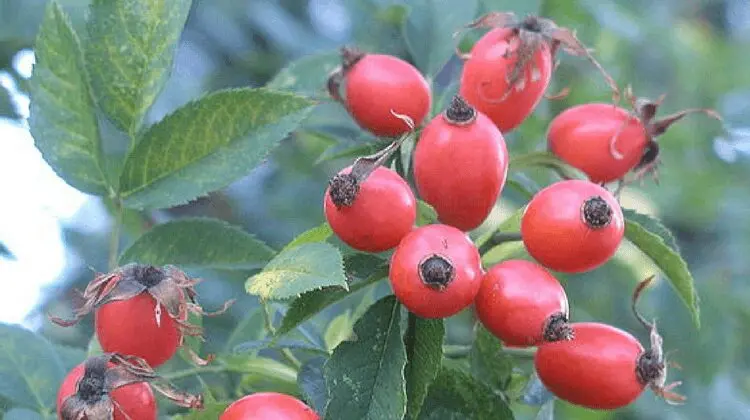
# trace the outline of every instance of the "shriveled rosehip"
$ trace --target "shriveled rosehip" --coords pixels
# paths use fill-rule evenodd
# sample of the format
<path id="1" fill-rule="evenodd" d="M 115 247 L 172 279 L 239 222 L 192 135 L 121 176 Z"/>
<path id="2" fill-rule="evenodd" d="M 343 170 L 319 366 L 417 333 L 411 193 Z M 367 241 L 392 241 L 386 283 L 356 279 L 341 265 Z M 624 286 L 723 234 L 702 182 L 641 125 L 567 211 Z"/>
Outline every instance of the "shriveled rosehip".
<path id="1" fill-rule="evenodd" d="M 479 252 L 465 233 L 451 226 L 440 224 L 434 224 L 417 228 L 407 235 L 401 242 L 392 255 L 389 274 L 389 279 L 395 295 L 408 310 L 422 318 L 445 318 L 453 315 L 470 305 L 475 298 L 481 284 L 482 271 Z"/>
<path id="2" fill-rule="evenodd" d="M 720 120 L 720 117 L 713 110 L 695 109 L 684 110 L 658 120 L 654 119 L 661 100 L 655 102 L 645 99 L 633 100 L 633 113 L 610 104 L 598 103 L 583 104 L 569 108 L 554 118 L 549 128 L 547 137 L 549 149 L 562 160 L 586 173 L 592 182 L 605 183 L 621 179 L 632 170 L 644 173 L 654 170 L 657 163 L 659 147 L 654 139 L 662 134 L 674 123 L 690 113 L 702 112 Z"/>
<path id="3" fill-rule="evenodd" d="M 232 403 L 220 416 L 219 420 L 315 420 L 321 418 L 312 409 L 301 401 L 289 395 L 273 392 L 260 392 L 254 394 L 248 395 Z"/>
<path id="4" fill-rule="evenodd" d="M 475 300 L 475 308 L 480 322 L 506 345 L 520 347 L 535 346 L 545 341 L 557 341 L 572 337 L 567 321 L 569 312 L 568 301 L 564 290 L 556 278 L 538 264 L 524 260 L 508 260 L 494 266 L 484 275 L 481 287 Z"/>
<path id="5" fill-rule="evenodd" d="M 203 407 L 203 396 L 182 393 L 160 379 L 143 359 L 112 353 L 106 353 L 102 355 L 91 357 L 71 370 L 62 382 L 57 395 L 57 409 L 58 419 L 63 420 L 93 419 L 102 420 L 112 419 L 117 420 L 127 420 L 131 419 L 148 420 L 157 419 L 157 404 L 150 383 L 157 380 L 156 389 L 166 397 L 180 406 L 199 409 Z"/>
<path id="6" fill-rule="evenodd" d="M 366 54 L 354 48 L 346 48 L 342 48 L 342 66 L 329 77 L 328 90 L 333 98 L 345 104 L 350 114 L 360 126 L 378 136 L 393 137 L 406 133 L 410 129 L 402 120 L 394 116 L 393 112 L 410 117 L 418 127 L 429 112 L 432 99 L 430 87 L 424 77 L 414 66 L 395 56 L 379 54 Z M 342 98 L 339 92 L 342 81 L 345 85 L 345 98 Z"/>
<path id="7" fill-rule="evenodd" d="M 382 252 L 397 246 L 401 239 L 412 230 L 416 219 L 416 199 L 408 184 L 396 172 L 384 167 L 378 167 L 361 183 L 352 180 L 352 185 L 356 185 L 356 191 L 341 177 L 351 173 L 351 166 L 341 171 L 332 181 L 326 191 L 324 201 L 324 213 L 329 224 L 336 235 L 344 242 L 355 249 L 368 252 Z M 351 200 L 344 196 L 351 193 Z"/>
<path id="8" fill-rule="evenodd" d="M 144 358 L 151 367 L 158 367 L 171 358 L 183 343 L 185 335 L 198 336 L 202 334 L 202 328 L 187 322 L 188 312 L 206 315 L 222 314 L 233 301 L 228 301 L 221 310 L 213 314 L 206 313 L 195 302 L 196 293 L 194 287 L 198 280 L 191 279 L 183 272 L 172 266 L 159 267 L 137 264 L 128 264 L 110 273 L 99 275 L 89 284 L 83 294 L 83 304 L 74 310 L 75 320 L 68 321 L 52 317 L 52 321 L 61 326 L 71 326 L 91 311 L 95 311 L 95 324 L 98 341 L 105 352 L 115 352 Z M 208 363 L 186 348 L 187 352 L 198 365 Z"/>
<path id="9" fill-rule="evenodd" d="M 622 240 L 624 233 L 624 218 L 619 204 L 610 192 L 596 184 L 581 180 L 565 180 L 550 185 L 537 193 L 528 204 L 522 216 L 521 234 L 524 245 L 529 254 L 542 265 L 552 270 L 568 273 L 579 273 L 589 271 L 602 265 L 613 256 Z"/>
<path id="10" fill-rule="evenodd" d="M 463 68 L 460 85 L 460 93 L 471 104 L 491 119 L 504 134 L 516 128 L 531 114 L 542 98 L 550 82 L 555 54 L 559 46 L 574 54 L 586 57 L 599 68 L 614 91 L 617 92 L 617 86 L 569 29 L 558 27 L 553 21 L 535 16 L 530 16 L 519 22 L 512 13 L 491 12 L 467 26 L 473 28 L 493 28 L 474 45 Z"/>
<path id="11" fill-rule="evenodd" d="M 455 96 L 448 110 L 437 116 L 423 129 L 414 153 L 414 176 L 417 189 L 424 200 L 435 208 L 441 223 L 450 225 L 465 231 L 475 229 L 486 219 L 496 202 L 504 186 L 508 168 L 508 154 L 504 138 L 498 129 L 487 117 L 470 106 L 459 96 Z"/>

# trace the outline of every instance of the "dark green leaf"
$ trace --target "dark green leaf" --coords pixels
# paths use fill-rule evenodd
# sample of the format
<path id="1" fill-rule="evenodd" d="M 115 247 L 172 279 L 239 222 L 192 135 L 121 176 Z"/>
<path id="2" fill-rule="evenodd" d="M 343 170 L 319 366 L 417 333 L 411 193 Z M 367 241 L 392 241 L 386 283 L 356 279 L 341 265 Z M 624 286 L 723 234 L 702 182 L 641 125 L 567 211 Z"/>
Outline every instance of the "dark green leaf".
<path id="1" fill-rule="evenodd" d="M 325 242 L 333 233 L 333 232 L 330 226 L 327 222 L 323 222 L 322 224 L 306 231 L 296 237 L 285 246 L 283 250 L 288 250 L 297 246 L 304 244 L 320 242 Z"/>
<path id="2" fill-rule="evenodd" d="M 417 419 L 428 390 L 439 371 L 443 354 L 442 346 L 445 330 L 442 319 L 424 319 L 410 313 L 405 338 L 405 343 L 408 360 L 406 366 L 405 371 L 407 398 L 407 406 L 406 419 Z"/>
<path id="3" fill-rule="evenodd" d="M 503 391 L 507 389 L 512 371 L 513 367 L 513 360 L 506 354 L 502 350 L 502 345 L 501 341 L 484 328 L 481 324 L 477 324 L 476 335 L 469 357 L 472 373 L 475 377 L 484 382 L 494 389 Z"/>
<path id="4" fill-rule="evenodd" d="M 223 269 L 251 269 L 261 267 L 273 257 L 274 251 L 250 234 L 221 220 L 206 218 L 186 218 L 168 222 L 156 226 L 143 235 L 122 254 L 119 260 L 120 265 L 132 262 L 157 265 L 173 264 L 178 266 Z"/>
<path id="5" fill-rule="evenodd" d="M 85 360 L 87 356 L 86 351 L 82 349 L 57 344 L 53 346 L 64 368 L 65 372 L 67 372 Z"/>
<path id="6" fill-rule="evenodd" d="M 521 399 L 524 404 L 534 406 L 542 406 L 555 398 L 554 396 L 543 384 L 536 373 L 533 373 L 524 390 Z"/>
<path id="7" fill-rule="evenodd" d="M 94 104 L 87 81 L 80 44 L 67 16 L 56 2 L 52 1 L 47 6 L 44 19 L 35 46 L 36 63 L 30 83 L 31 105 L 29 125 L 35 144 L 54 171 L 70 185 L 84 192 L 96 195 L 106 195 L 109 190 L 102 162 L 102 152 Z"/>
<path id="8" fill-rule="evenodd" d="M 353 252 L 355 253 L 347 254 L 344 258 L 344 265 L 347 277 L 351 279 L 365 279 L 376 273 L 381 268 L 388 265 L 388 261 L 382 257 L 374 254 L 358 252 Z"/>
<path id="9" fill-rule="evenodd" d="M 633 219 L 625 219 L 625 237 L 645 254 L 658 266 L 668 279 L 670 284 L 685 304 L 690 312 L 695 326 L 700 329 L 700 321 L 699 298 L 694 285 L 694 280 L 686 263 L 681 256 L 663 237 L 666 228 L 652 219 L 648 219 L 650 227 L 655 227 L 657 231 L 651 231 Z"/>
<path id="10" fill-rule="evenodd" d="M 268 88 L 279 90 L 286 90 L 305 95 L 310 96 L 326 95 L 326 82 L 329 75 L 341 62 L 340 54 L 337 52 L 328 52 L 319 54 L 306 56 L 293 62 L 279 72 L 267 85 Z"/>
<path id="11" fill-rule="evenodd" d="M 35 411 L 23 408 L 14 408 L 3 415 L 3 420 L 43 420 L 44 418 L 42 415 Z"/>
<path id="12" fill-rule="evenodd" d="M 554 420 L 554 407 L 555 399 L 552 399 L 544 404 L 537 413 L 535 420 Z"/>
<path id="13" fill-rule="evenodd" d="M 476 380 L 470 375 L 462 371 L 443 367 L 431 387 L 421 412 L 419 419 L 439 419 L 446 418 L 482 420 L 512 420 L 514 416 L 508 405 L 485 384 Z M 442 417 L 449 413 L 451 417 Z"/>
<path id="14" fill-rule="evenodd" d="M 4 86 L 0 86 L 0 118 L 6 117 L 4 118 L 16 119 L 20 117 L 13 102 L 9 92 Z"/>
<path id="15" fill-rule="evenodd" d="M 637 223 L 650 232 L 659 236 L 670 249 L 677 253 L 681 253 L 676 240 L 670 230 L 659 221 L 651 216 L 639 213 L 635 210 L 622 208 L 623 214 L 626 220 L 629 220 Z"/>
<path id="16" fill-rule="evenodd" d="M 326 410 L 326 418 L 374 420 L 402 419 L 405 413 L 406 399 L 404 376 L 404 369 L 406 362 L 406 354 L 401 334 L 400 319 L 400 305 L 394 296 L 388 296 L 375 303 L 354 326 L 354 341 L 347 341 L 340 344 L 325 365 L 324 369 L 329 398 Z"/>
<path id="17" fill-rule="evenodd" d="M 552 170 L 564 178 L 588 180 L 588 178 L 582 171 L 564 162 L 550 152 L 544 151 L 532 152 L 511 157 L 509 164 L 509 173 L 520 171 L 533 167 L 543 167 Z"/>
<path id="18" fill-rule="evenodd" d="M 512 0 L 481 0 L 486 11 L 510 12 L 514 12 L 519 19 L 522 19 L 528 15 L 538 15 L 542 6 L 542 0 L 526 0 L 522 1 Z"/>
<path id="19" fill-rule="evenodd" d="M 280 326 L 275 333 L 279 336 L 288 333 L 302 323 L 311 318 L 327 307 L 336 303 L 350 295 L 359 291 L 369 286 L 382 279 L 388 275 L 388 267 L 386 263 L 374 269 L 374 272 L 365 280 L 352 284 L 348 291 L 337 287 L 329 287 L 305 293 L 294 301 L 285 315 Z"/>
<path id="20" fill-rule="evenodd" d="M 328 286 L 338 286 L 348 290 L 348 285 L 344 274 L 342 257 L 338 249 L 330 244 L 322 243 L 306 243 L 281 252 L 267 264 L 263 271 L 248 279 L 246 283 L 246 289 L 248 293 L 257 295 L 263 299 L 282 300 L 298 296 L 303 293 Z"/>
<path id="21" fill-rule="evenodd" d="M 0 324 L 0 379 L 0 396 L 8 399 L 15 406 L 34 409 L 46 413 L 54 407 L 57 389 L 67 371 L 65 365 L 58 355 L 54 346 L 45 339 L 17 325 Z"/>
<path id="22" fill-rule="evenodd" d="M 291 94 L 262 89 L 243 88 L 215 92 L 182 107 L 147 130 L 125 162 L 120 182 L 125 205 L 134 208 L 162 208 L 181 204 L 207 193 L 224 187 L 236 179 L 247 174 L 265 158 L 267 154 L 301 122 L 309 112 L 312 102 L 304 98 Z"/>
<path id="23" fill-rule="evenodd" d="M 421 200 L 417 200 L 417 206 L 418 211 L 417 216 L 417 226 L 422 226 L 435 223 L 437 222 L 438 218 L 437 214 L 434 208 L 429 204 Z"/>
<path id="24" fill-rule="evenodd" d="M 471 21 L 474 17 L 478 4 L 478 0 L 463 0 L 459 6 L 454 0 L 412 0 L 408 2 L 411 9 L 404 26 L 404 35 L 412 56 L 418 68 L 428 76 L 433 77 L 439 72 L 454 53 L 459 38 L 453 38 L 453 33 Z"/>
<path id="25" fill-rule="evenodd" d="M 536 193 L 541 190 L 541 187 L 528 178 L 519 176 L 517 176 L 521 174 L 514 174 L 515 176 L 508 177 L 506 180 L 506 186 L 515 190 L 521 193 L 526 200 L 531 200 Z"/>
<path id="26" fill-rule="evenodd" d="M 305 399 L 316 412 L 321 414 L 324 412 L 327 399 L 327 390 L 323 370 L 328 358 L 324 357 L 316 357 L 304 363 L 298 374 L 297 381 L 299 387 L 305 397 Z"/>
<path id="27" fill-rule="evenodd" d="M 132 135 L 136 133 L 146 113 L 162 89 L 171 71 L 174 52 L 191 7 L 191 0 L 92 0 L 87 21 L 88 41 L 86 45 L 86 65 L 91 77 L 94 96 L 99 105 L 119 128 Z"/>
<path id="28" fill-rule="evenodd" d="M 491 240 L 492 237 L 497 233 L 506 233 L 519 232 L 520 230 L 521 221 L 525 207 L 522 207 L 515 212 L 500 224 L 497 229 L 489 231 L 485 233 L 476 239 L 475 243 L 477 247 L 482 247 Z"/>

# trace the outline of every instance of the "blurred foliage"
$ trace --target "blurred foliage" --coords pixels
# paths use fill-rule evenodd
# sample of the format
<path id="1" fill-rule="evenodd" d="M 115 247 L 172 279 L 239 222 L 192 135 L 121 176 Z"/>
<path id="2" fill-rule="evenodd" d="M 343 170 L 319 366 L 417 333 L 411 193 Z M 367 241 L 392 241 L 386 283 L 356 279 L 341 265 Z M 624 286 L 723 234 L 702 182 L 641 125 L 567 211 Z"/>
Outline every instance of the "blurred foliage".
<path id="1" fill-rule="evenodd" d="M 621 85 L 632 84 L 636 95 L 654 98 L 667 92 L 661 116 L 690 106 L 716 108 L 725 118 L 725 127 L 699 115 L 688 117 L 661 138 L 662 162 L 659 185 L 649 181 L 626 190 L 623 206 L 659 216 L 673 232 L 695 278 L 702 308 L 702 329 L 696 332 L 678 297 L 664 283 L 652 288 L 641 302 L 644 313 L 658 319 L 667 350 L 679 350 L 673 356 L 685 369 L 671 371 L 673 378 L 683 380 L 688 405 L 669 407 L 648 392 L 634 405 L 614 413 L 593 412 L 559 402 L 553 407 L 557 419 L 746 419 L 750 410 L 750 312 L 748 308 L 750 264 L 750 190 L 747 183 L 750 176 L 750 137 L 750 4 L 744 0 L 629 0 L 576 0 L 562 1 L 480 0 L 480 10 L 513 10 L 523 14 L 536 11 L 574 29 Z M 353 42 L 367 50 L 396 54 L 410 60 L 402 32 L 410 2 L 394 0 L 194 0 L 166 89 L 145 118 L 149 124 L 204 92 L 230 86 L 261 86 L 271 80 L 286 64 L 305 55 L 324 54 L 335 59 L 335 48 Z M 334 156 L 331 144 L 360 145 L 372 139 L 342 118 L 340 107 L 323 105 L 305 123 L 308 130 L 289 137 L 255 172 L 210 197 L 165 211 L 126 213 L 122 247 L 127 246 L 150 225 L 185 216 L 213 216 L 241 226 L 277 250 L 299 233 L 320 224 L 324 217 L 320 198 L 328 178 L 352 158 L 317 159 L 320 155 Z M 596 319 L 629 330 L 645 342 L 647 335 L 630 313 L 628 297 L 637 281 L 656 271 L 636 250 L 624 246 L 613 261 L 591 273 L 565 278 L 574 320 Z M 563 100 L 543 102 L 532 117 L 507 137 L 511 154 L 544 149 L 546 126 L 551 117 L 573 104 L 609 99 L 604 83 L 585 60 L 563 55 L 551 91 L 569 87 L 572 93 Z M 108 232 L 90 232 L 83 222 L 65 227 L 64 239 L 74 259 L 61 281 L 49 288 L 34 317 L 40 321 L 48 311 L 66 314 L 70 288 L 86 285 L 93 271 L 106 269 Z M 0 0 L 0 73 L 10 77 L 21 94 L 25 93 L 24 80 L 12 63 L 19 51 L 31 48 L 45 0 Z M 256 300 L 243 297 L 225 316 L 204 320 L 210 343 L 236 344 L 261 335 L 262 321 Z M 198 286 L 201 302 L 208 308 L 218 307 L 225 299 L 245 294 L 243 281 L 258 271 L 215 270 L 189 272 L 208 280 Z M 372 302 L 389 289 L 381 283 L 337 303 L 287 336 L 291 341 L 302 335 L 324 347 L 327 322 L 346 308 L 355 309 L 364 296 Z M 78 328 L 64 330 L 43 322 L 42 333 L 53 342 L 86 349 L 92 330 L 91 318 Z M 471 337 L 472 314 L 466 312 L 446 322 L 448 344 L 469 344 Z M 461 65 L 454 57 L 433 80 L 436 95 L 456 89 L 446 83 L 457 78 Z M 526 198 L 508 187 L 489 225 L 497 224 Z M 209 374 L 176 382 L 187 387 L 208 386 L 217 400 L 223 400 L 217 385 L 232 378 Z M 251 377 L 241 386 L 255 390 L 284 383 L 283 371 L 274 377 Z M 76 26 L 80 25 L 88 0 L 61 0 Z M 18 119 L 4 84 L 0 91 L 0 116 Z M 306 81 L 307 93 L 323 94 L 322 81 Z M 530 173 L 529 180 L 542 185 L 550 181 L 549 175 Z M 265 348 L 258 353 L 275 359 L 280 352 Z M 184 360 L 169 362 L 185 367 Z M 301 353 L 304 362 L 312 355 Z M 478 39 L 474 33 L 465 42 Z"/>

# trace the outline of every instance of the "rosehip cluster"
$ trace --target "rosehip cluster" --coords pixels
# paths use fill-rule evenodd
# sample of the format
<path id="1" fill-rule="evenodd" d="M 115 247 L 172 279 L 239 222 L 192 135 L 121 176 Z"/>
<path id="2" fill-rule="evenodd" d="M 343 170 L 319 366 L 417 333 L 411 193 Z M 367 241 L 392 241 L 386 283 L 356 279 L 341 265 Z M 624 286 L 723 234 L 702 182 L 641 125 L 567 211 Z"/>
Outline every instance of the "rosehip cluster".
<path id="1" fill-rule="evenodd" d="M 360 158 L 331 179 L 324 200 L 325 217 L 336 235 L 353 249 L 369 252 L 391 251 L 389 278 L 394 294 L 411 313 L 424 318 L 446 318 L 474 305 L 478 320 L 507 346 L 538 347 L 534 364 L 541 381 L 560 398 L 588 408 L 611 409 L 630 404 L 647 386 L 671 403 L 685 399 L 670 390 L 680 383 L 666 385 L 666 362 L 656 324 L 647 322 L 635 309 L 635 300 L 650 279 L 641 283 L 633 299 L 634 313 L 651 334 L 650 349 L 646 349 L 629 333 L 601 323 L 569 323 L 569 304 L 564 288 L 551 272 L 584 273 L 600 267 L 614 256 L 624 236 L 625 218 L 615 195 L 605 188 L 605 183 L 618 180 L 623 187 L 626 174 L 633 172 L 637 178 L 655 171 L 659 148 L 655 139 L 674 122 L 695 111 L 718 117 L 712 110 L 685 110 L 660 120 L 654 119 L 660 101 L 636 100 L 629 88 L 624 92 L 634 110 L 632 114 L 614 104 L 588 104 L 572 107 L 553 119 L 548 132 L 549 149 L 561 159 L 585 173 L 590 180 L 563 179 L 537 192 L 523 211 L 519 236 L 532 260 L 506 260 L 484 271 L 479 250 L 466 233 L 482 225 L 501 195 L 507 177 L 509 158 L 504 135 L 519 126 L 532 112 L 548 89 L 558 49 L 587 59 L 601 72 L 611 89 L 615 103 L 621 98 L 617 85 L 570 29 L 558 27 L 552 20 L 531 16 L 519 22 L 511 13 L 489 13 L 466 27 L 490 29 L 467 54 L 458 53 L 465 61 L 458 91 L 447 108 L 421 127 L 429 111 L 432 94 L 428 83 L 415 67 L 400 58 L 365 53 L 354 48 L 343 48 L 341 66 L 328 79 L 329 94 L 343 105 L 360 126 L 378 136 L 400 137 L 376 154 Z M 413 189 L 400 173 L 382 166 L 409 136 L 416 135 L 417 127 L 421 128 L 413 154 Z M 416 227 L 416 193 L 436 210 L 437 223 Z M 345 83 L 345 96 L 339 92 Z"/>

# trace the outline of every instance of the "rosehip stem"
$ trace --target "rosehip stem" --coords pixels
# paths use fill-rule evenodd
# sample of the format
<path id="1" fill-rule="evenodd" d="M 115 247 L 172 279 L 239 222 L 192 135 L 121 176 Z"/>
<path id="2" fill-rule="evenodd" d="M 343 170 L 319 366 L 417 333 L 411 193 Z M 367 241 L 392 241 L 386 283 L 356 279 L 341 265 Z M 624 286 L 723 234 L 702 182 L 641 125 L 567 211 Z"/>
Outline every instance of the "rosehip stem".
<path id="1" fill-rule="evenodd" d="M 410 131 L 401 136 L 398 140 L 394 141 L 383 149 L 373 154 L 356 158 L 350 174 L 355 177 L 358 183 L 362 183 L 375 169 L 385 163 L 404 142 L 415 134 L 415 127 L 413 121 L 407 116 L 398 114 L 391 111 L 394 116 L 403 120 L 409 126 Z"/>
<path id="2" fill-rule="evenodd" d="M 483 255 L 493 248 L 504 243 L 521 241 L 522 237 L 520 232 L 497 232 L 491 236 L 488 240 L 479 247 L 480 254 Z"/>

